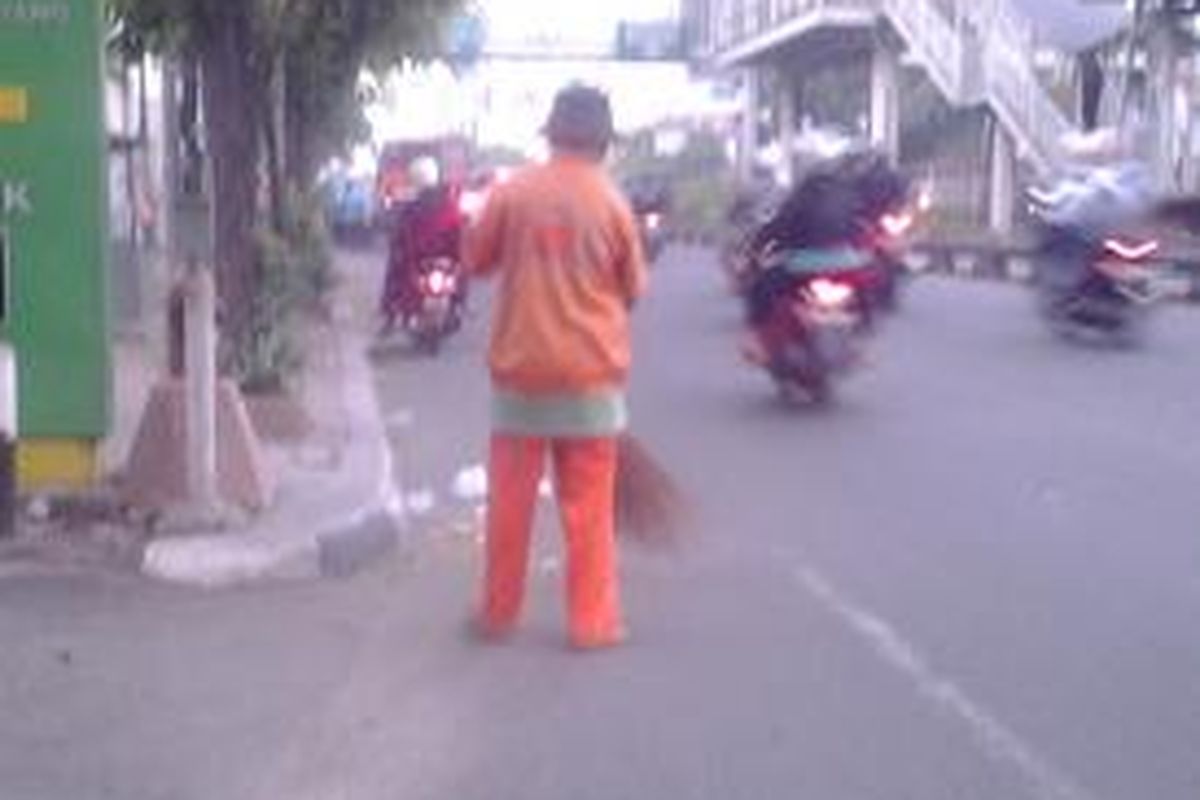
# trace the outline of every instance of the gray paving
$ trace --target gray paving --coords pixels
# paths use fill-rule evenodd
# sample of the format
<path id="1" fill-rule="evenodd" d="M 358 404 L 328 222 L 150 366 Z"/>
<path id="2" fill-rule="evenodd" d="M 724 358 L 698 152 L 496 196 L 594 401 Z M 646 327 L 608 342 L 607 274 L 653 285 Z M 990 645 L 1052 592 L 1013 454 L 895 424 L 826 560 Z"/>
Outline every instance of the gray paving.
<path id="1" fill-rule="evenodd" d="M 640 311 L 633 402 L 637 430 L 677 472 L 698 506 L 696 538 L 681 557 L 625 552 L 626 593 L 634 639 L 625 650 L 582 658 L 563 649 L 557 542 L 551 513 L 543 513 L 528 623 L 512 645 L 481 648 L 462 634 L 478 562 L 473 498 L 455 496 L 455 478 L 481 460 L 487 399 L 481 364 L 485 322 L 477 318 L 435 361 L 385 353 L 377 359 L 379 386 L 409 498 L 430 509 L 417 520 L 426 542 L 414 559 L 396 558 L 353 580 L 204 595 L 97 576 L 0 580 L 0 798 L 431 798 L 688 798 L 1193 800 L 1200 795 L 1200 636 L 1199 439 L 1195 420 L 1200 379 L 1200 314 L 1168 311 L 1143 352 L 1101 352 L 1059 345 L 1040 330 L 1023 293 L 1012 287 L 933 280 L 920 282 L 876 346 L 876 365 L 846 386 L 838 405 L 824 412 L 782 409 L 762 377 L 736 360 L 737 311 L 703 251 L 673 251 L 656 271 L 652 296 Z"/>

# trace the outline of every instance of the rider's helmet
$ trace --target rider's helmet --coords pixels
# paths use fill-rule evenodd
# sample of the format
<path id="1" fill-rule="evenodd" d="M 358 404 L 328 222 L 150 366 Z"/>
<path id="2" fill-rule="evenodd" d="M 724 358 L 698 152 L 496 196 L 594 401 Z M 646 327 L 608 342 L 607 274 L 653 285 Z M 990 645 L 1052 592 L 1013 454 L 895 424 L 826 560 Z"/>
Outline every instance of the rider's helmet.
<path id="1" fill-rule="evenodd" d="M 422 156 L 415 159 L 409 166 L 408 175 L 410 184 L 415 191 L 420 192 L 435 188 L 439 185 L 441 176 L 438 162 L 431 156 Z"/>

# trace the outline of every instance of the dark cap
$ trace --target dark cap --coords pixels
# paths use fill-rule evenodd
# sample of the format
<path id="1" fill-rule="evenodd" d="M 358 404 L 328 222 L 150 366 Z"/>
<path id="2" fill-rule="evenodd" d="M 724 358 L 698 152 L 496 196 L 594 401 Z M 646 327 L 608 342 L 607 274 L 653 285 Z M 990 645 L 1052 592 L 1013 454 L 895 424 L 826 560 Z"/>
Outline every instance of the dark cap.
<path id="1" fill-rule="evenodd" d="M 608 97 L 598 89 L 580 84 L 574 84 L 559 91 L 555 98 L 552 110 L 543 131 L 553 146 L 583 149 L 605 149 L 611 142 L 614 136 L 613 117 Z"/>

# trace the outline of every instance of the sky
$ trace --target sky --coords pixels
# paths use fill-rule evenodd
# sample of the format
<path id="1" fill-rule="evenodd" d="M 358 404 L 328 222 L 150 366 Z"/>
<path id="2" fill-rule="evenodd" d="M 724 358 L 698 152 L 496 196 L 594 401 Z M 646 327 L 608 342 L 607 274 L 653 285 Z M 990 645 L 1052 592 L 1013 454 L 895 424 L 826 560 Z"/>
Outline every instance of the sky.
<path id="1" fill-rule="evenodd" d="M 604 42 L 610 39 L 620 21 L 643 21 L 670 17 L 678 13 L 679 0 L 480 0 L 479 4 L 488 21 L 490 35 L 494 41 L 508 43 L 548 35 L 573 40 Z"/>
<path id="2" fill-rule="evenodd" d="M 1050 44 L 1070 50 L 1077 50 L 1093 44 L 1118 30 L 1128 19 L 1128 11 L 1120 1 L 1102 3 L 1095 0 L 1012 0 L 1014 6 L 1032 23 L 1040 38 Z"/>
<path id="3" fill-rule="evenodd" d="M 609 91 L 618 128 L 627 131 L 653 123 L 667 114 L 704 108 L 709 101 L 706 90 L 692 83 L 686 65 L 569 60 L 553 61 L 493 60 L 482 63 L 472 75 L 459 79 L 442 66 L 416 70 L 406 78 L 395 109 L 375 112 L 380 139 L 433 136 L 450 129 L 475 130 L 484 144 L 502 144 L 526 150 L 534 148 L 555 91 L 570 82 L 583 81 Z M 622 21 L 642 21 L 669 18 L 677 9 L 679 0 L 481 0 L 488 19 L 491 47 L 502 52 L 546 52 L 548 43 L 560 52 L 604 52 L 614 43 L 617 24 Z"/>

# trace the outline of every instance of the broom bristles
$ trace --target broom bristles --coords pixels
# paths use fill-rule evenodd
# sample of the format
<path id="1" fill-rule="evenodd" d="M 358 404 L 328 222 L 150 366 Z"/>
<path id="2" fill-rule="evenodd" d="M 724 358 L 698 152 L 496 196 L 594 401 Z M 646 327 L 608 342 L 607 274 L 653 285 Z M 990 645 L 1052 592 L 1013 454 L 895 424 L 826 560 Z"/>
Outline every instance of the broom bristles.
<path id="1" fill-rule="evenodd" d="M 618 530 L 631 540 L 648 545 L 661 547 L 677 544 L 688 517 L 688 505 L 676 482 L 665 468 L 638 439 L 628 433 L 619 437 L 616 489 L 616 511 Z"/>

